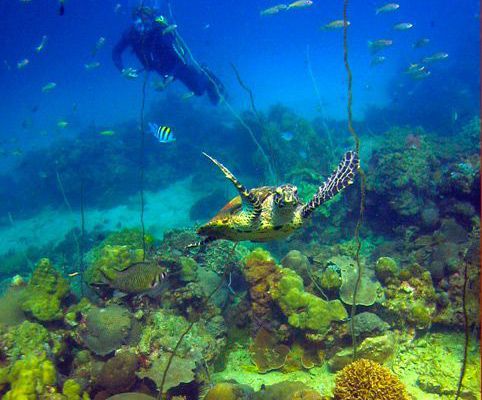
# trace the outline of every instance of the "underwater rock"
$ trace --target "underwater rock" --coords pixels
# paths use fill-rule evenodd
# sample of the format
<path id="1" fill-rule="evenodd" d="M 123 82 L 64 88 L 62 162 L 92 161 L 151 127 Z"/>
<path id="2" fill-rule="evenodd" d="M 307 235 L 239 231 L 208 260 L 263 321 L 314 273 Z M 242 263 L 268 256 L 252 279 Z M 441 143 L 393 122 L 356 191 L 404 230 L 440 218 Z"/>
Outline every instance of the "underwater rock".
<path id="1" fill-rule="evenodd" d="M 430 326 L 436 311 L 437 296 L 432 281 L 430 273 L 417 264 L 413 264 L 407 268 L 400 271 L 400 281 L 394 282 L 390 282 L 385 289 L 385 300 L 381 303 L 385 313 L 385 320 L 389 321 L 392 325 L 403 327 L 407 324 L 415 327 L 419 329 L 426 329 Z"/>
<path id="2" fill-rule="evenodd" d="M 139 344 L 139 351 L 146 356 L 155 355 L 155 350 L 160 349 L 164 351 L 172 351 L 178 341 L 179 335 L 187 329 L 189 323 L 184 317 L 171 314 L 164 310 L 158 310 L 152 317 L 143 331 L 141 337 Z M 188 357 L 196 361 L 203 360 L 208 363 L 213 360 L 221 353 L 224 348 L 225 342 L 224 332 L 220 332 L 220 336 L 216 337 L 212 336 L 208 330 L 204 321 L 200 320 L 194 324 L 190 331 L 184 338 L 176 353 L 180 357 Z"/>
<path id="3" fill-rule="evenodd" d="M 51 321 L 61 319 L 63 315 L 61 307 L 62 300 L 68 295 L 70 290 L 68 281 L 62 277 L 60 273 L 56 270 L 48 259 L 44 258 L 39 261 L 25 290 L 22 305 L 22 309 L 26 312 L 31 313 L 33 317 L 41 321 Z"/>
<path id="4" fill-rule="evenodd" d="M 396 261 L 390 257 L 381 257 L 376 261 L 375 268 L 375 273 L 378 279 L 384 283 L 385 283 L 397 277 L 398 276 L 399 268 Z"/>
<path id="5" fill-rule="evenodd" d="M 342 284 L 340 288 L 340 299 L 346 304 L 351 305 L 353 301 L 353 293 L 358 276 L 357 267 L 355 260 L 346 256 L 335 256 L 328 259 L 328 264 L 336 265 L 341 271 Z M 356 299 L 357 305 L 369 306 L 382 300 L 383 296 L 383 292 L 380 282 L 371 279 L 368 274 L 369 271 L 365 268 L 358 287 Z"/>
<path id="6" fill-rule="evenodd" d="M 305 385 L 304 383 L 295 381 L 284 381 L 286 382 L 281 382 L 271 385 L 264 386 L 261 390 L 253 395 L 253 400 L 323 400 L 323 397 L 313 389 Z"/>
<path id="7" fill-rule="evenodd" d="M 334 396 L 335 400 L 354 400 L 358 399 L 385 400 L 408 400 L 410 399 L 403 384 L 389 369 L 382 366 L 375 362 L 364 359 L 360 359 L 348 365 L 337 375 Z"/>
<path id="8" fill-rule="evenodd" d="M 433 205 L 423 209 L 421 213 L 421 220 L 423 224 L 424 227 L 429 228 L 433 228 L 435 227 L 439 224 L 440 220 L 440 216 L 439 209 L 434 205 Z"/>
<path id="9" fill-rule="evenodd" d="M 124 344 L 128 342 L 130 331 L 131 333 L 132 321 L 130 313 L 124 308 L 116 305 L 112 305 L 105 308 L 92 307 L 85 316 L 85 326 L 80 326 L 79 335 L 89 350 L 100 356 L 106 355 L 114 351 Z"/>
<path id="10" fill-rule="evenodd" d="M 363 312 L 354 316 L 354 330 L 355 336 L 359 337 L 374 336 L 381 334 L 389 329 L 390 325 L 384 321 L 377 315 L 373 313 L 367 312 Z"/>
<path id="11" fill-rule="evenodd" d="M 97 385 L 105 389 L 111 393 L 119 393 L 130 389 L 136 381 L 136 371 L 138 364 L 137 357 L 132 353 L 125 351 L 121 352 L 118 352 L 115 356 L 111 358 L 103 365 L 97 380 Z"/>
<path id="12" fill-rule="evenodd" d="M 194 369 L 196 368 L 196 363 L 194 359 L 180 358 L 182 357 L 175 356 L 172 361 L 164 383 L 163 391 L 166 391 L 172 388 L 176 387 L 182 383 L 189 383 L 195 379 Z M 158 389 L 160 389 L 164 372 L 167 365 L 170 353 L 163 352 L 159 354 L 159 357 L 153 361 L 151 365 L 147 368 L 143 368 L 136 374 L 141 378 L 148 378 L 155 383 Z"/>
<path id="13" fill-rule="evenodd" d="M 390 332 L 382 336 L 370 337 L 363 340 L 357 349 L 357 357 L 370 360 L 382 364 L 388 360 L 393 354 L 395 350 L 395 336 Z M 345 348 L 337 353 L 329 360 L 328 364 L 331 371 L 338 371 L 344 367 L 352 361 L 353 352 L 353 348 Z"/>
<path id="14" fill-rule="evenodd" d="M 304 254 L 297 250 L 291 250 L 281 261 L 281 265 L 286 268 L 289 268 L 293 270 L 302 277 L 305 285 L 309 284 L 310 280 L 309 276 L 310 270 L 310 264 L 308 258 Z"/>
<path id="15" fill-rule="evenodd" d="M 21 306 L 22 304 L 24 288 L 20 287 L 10 287 L 0 298 L 0 325 L 8 326 L 12 326 L 17 325 L 24 321 L 26 318 Z"/>
<path id="16" fill-rule="evenodd" d="M 288 346 L 278 343 L 276 336 L 262 327 L 257 333 L 251 346 L 250 345 L 251 358 L 260 373 L 265 373 L 272 370 L 280 369 L 285 364 L 287 356 L 290 351 Z"/>
<path id="17" fill-rule="evenodd" d="M 234 383 L 222 382 L 218 383 L 208 391 L 204 400 L 250 400 L 252 395 L 253 391 L 249 386 L 245 385 L 241 385 Z"/>
<path id="18" fill-rule="evenodd" d="M 113 396 L 107 398 L 106 400 L 155 400 L 155 397 L 149 396 L 145 394 L 141 393 L 124 393 L 120 394 L 117 394 Z"/>

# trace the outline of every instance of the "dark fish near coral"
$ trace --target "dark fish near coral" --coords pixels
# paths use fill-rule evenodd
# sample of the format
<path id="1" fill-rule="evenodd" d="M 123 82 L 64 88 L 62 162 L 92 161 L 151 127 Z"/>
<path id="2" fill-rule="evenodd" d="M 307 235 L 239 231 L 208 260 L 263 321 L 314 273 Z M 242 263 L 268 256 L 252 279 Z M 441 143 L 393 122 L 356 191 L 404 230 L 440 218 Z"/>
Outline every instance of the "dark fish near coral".
<path id="1" fill-rule="evenodd" d="M 115 275 L 111 276 L 111 272 L 107 273 L 101 269 L 106 281 L 105 284 L 114 289 L 120 292 L 129 294 L 156 296 L 162 288 L 161 284 L 164 280 L 166 276 L 166 270 L 156 263 L 146 262 L 133 263 L 125 270 L 116 272 Z"/>

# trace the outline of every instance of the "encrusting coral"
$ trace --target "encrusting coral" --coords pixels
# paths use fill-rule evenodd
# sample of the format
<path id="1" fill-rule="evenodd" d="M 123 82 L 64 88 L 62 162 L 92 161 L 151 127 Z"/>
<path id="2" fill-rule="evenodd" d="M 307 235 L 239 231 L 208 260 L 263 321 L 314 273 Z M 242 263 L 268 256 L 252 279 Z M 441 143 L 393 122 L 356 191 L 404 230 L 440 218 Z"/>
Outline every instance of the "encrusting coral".
<path id="1" fill-rule="evenodd" d="M 399 380 L 391 371 L 377 363 L 366 359 L 360 359 L 348 365 L 339 372 L 336 378 L 336 384 L 334 392 L 334 396 L 335 400 L 409 400 L 410 398 L 407 393 L 404 386 Z"/>
<path id="2" fill-rule="evenodd" d="M 24 297 L 22 303 L 22 309 L 26 312 L 30 312 L 35 319 L 42 321 L 51 321 L 61 319 L 63 315 L 61 307 L 62 300 L 68 295 L 70 290 L 68 281 L 57 271 L 48 259 L 42 258 L 38 263 L 24 292 Z"/>

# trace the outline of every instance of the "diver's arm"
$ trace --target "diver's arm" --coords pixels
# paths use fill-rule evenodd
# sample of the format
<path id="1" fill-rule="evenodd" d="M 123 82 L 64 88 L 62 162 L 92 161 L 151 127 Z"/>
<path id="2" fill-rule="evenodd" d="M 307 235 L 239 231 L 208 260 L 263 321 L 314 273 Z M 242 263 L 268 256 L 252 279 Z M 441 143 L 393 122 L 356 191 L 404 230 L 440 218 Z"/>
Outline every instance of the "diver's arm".
<path id="1" fill-rule="evenodd" d="M 121 38 L 114 47 L 112 51 L 112 59 L 114 64 L 119 71 L 122 71 L 124 68 L 122 60 L 122 55 L 126 48 L 130 46 L 131 42 L 130 37 L 130 31 L 128 31 L 123 34 Z"/>

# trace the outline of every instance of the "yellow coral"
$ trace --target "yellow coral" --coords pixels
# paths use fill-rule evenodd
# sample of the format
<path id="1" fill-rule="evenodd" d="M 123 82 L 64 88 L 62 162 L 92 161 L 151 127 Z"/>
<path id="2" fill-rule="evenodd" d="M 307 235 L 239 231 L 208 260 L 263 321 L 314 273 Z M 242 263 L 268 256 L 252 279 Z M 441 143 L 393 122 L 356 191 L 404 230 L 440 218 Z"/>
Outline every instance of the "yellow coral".
<path id="1" fill-rule="evenodd" d="M 364 359 L 360 359 L 348 365 L 339 372 L 336 378 L 336 384 L 334 394 L 335 400 L 409 400 L 410 398 L 407 393 L 404 386 L 401 382 L 390 370 L 375 362 Z"/>

